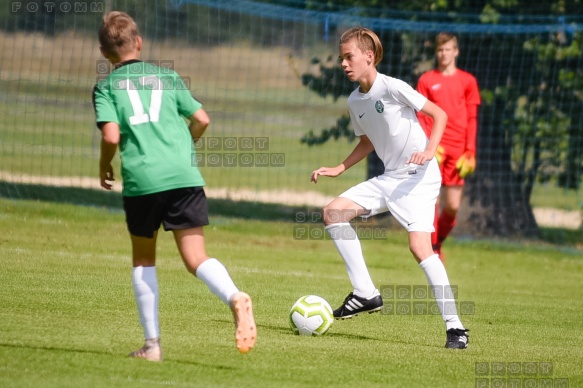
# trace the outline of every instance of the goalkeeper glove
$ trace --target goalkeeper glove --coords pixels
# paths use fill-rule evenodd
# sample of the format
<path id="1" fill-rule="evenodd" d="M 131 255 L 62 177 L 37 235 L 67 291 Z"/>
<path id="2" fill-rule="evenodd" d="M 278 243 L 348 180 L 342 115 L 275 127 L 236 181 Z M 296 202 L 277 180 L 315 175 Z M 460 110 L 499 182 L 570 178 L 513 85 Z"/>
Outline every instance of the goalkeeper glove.
<path id="1" fill-rule="evenodd" d="M 441 165 L 443 161 L 444 157 L 445 149 L 440 145 L 439 144 L 436 150 L 435 155 L 435 156 L 439 165 Z"/>
<path id="2" fill-rule="evenodd" d="M 458 160 L 456 164 L 456 168 L 458 171 L 461 178 L 464 179 L 468 175 L 474 172 L 476 166 L 476 162 L 474 153 L 470 151 L 466 151 Z"/>

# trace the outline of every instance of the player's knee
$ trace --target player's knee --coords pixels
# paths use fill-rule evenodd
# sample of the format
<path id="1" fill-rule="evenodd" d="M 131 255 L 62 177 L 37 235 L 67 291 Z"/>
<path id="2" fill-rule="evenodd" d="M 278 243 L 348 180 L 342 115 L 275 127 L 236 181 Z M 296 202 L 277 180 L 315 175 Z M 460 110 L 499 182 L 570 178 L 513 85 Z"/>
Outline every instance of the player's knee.
<path id="1" fill-rule="evenodd" d="M 322 210 L 322 220 L 324 221 L 324 225 L 328 225 L 333 224 L 332 219 L 333 218 L 332 215 L 333 211 L 331 210 L 329 206 L 325 206 Z"/>
<path id="2" fill-rule="evenodd" d="M 331 225 L 331 224 L 348 222 L 356 216 L 356 211 L 349 209 L 340 209 L 333 206 L 326 206 L 323 210 L 323 220 L 325 225 Z"/>
<path id="3" fill-rule="evenodd" d="M 409 248 L 410 251 L 413 256 L 417 262 L 420 262 L 424 258 L 422 254 L 420 254 L 420 251 L 414 247 L 410 245 Z"/>
<path id="4" fill-rule="evenodd" d="M 325 225 L 329 225 L 335 223 L 331 220 L 334 218 L 333 213 L 333 209 L 331 209 L 327 206 L 323 208 L 322 213 L 323 221 Z"/>
<path id="5" fill-rule="evenodd" d="M 410 239 L 409 244 L 409 250 L 416 260 L 418 262 L 420 262 L 428 257 L 434 253 L 431 247 L 431 244 L 419 239 Z"/>

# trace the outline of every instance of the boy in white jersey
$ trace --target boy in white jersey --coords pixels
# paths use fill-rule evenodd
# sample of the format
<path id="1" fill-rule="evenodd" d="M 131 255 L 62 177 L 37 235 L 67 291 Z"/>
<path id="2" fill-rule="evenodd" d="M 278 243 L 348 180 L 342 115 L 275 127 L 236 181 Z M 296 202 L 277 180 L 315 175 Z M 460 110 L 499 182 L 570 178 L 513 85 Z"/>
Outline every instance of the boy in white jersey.
<path id="1" fill-rule="evenodd" d="M 334 313 L 336 319 L 350 318 L 364 312 L 372 313 L 382 309 L 383 301 L 370 276 L 363 256 L 360 242 L 349 221 L 358 216 L 367 217 L 390 210 L 395 219 L 409 232 L 409 249 L 425 274 L 429 284 L 433 290 L 443 319 L 446 325 L 446 348 L 466 349 L 468 342 L 468 335 L 458 316 L 447 273 L 438 255 L 433 252 L 431 241 L 436 200 L 440 189 L 441 177 L 438 165 L 434 156 L 447 123 L 447 116 L 444 111 L 404 82 L 377 72 L 376 67 L 384 55 L 382 45 L 375 32 L 361 27 L 353 27 L 342 34 L 339 45 L 341 65 L 350 81 L 359 82 L 359 87 L 347 98 L 351 122 L 359 142 L 349 156 L 337 167 L 321 167 L 311 173 L 311 180 L 316 183 L 319 176 L 335 177 L 363 159 L 374 150 L 385 164 L 384 174 L 357 185 L 344 192 L 323 209 L 323 217 L 326 228 L 344 261 L 353 289 L 344 302 Z M 418 110 L 433 118 L 433 126 L 430 139 L 427 138 L 415 115 Z"/>
<path id="2" fill-rule="evenodd" d="M 114 177 L 111 162 L 119 145 L 122 164 L 124 210 L 132 245 L 132 284 L 146 343 L 128 356 L 154 361 L 162 361 L 158 312 L 159 295 L 156 268 L 156 242 L 158 230 L 163 223 L 164 230 L 171 230 L 184 263 L 189 271 L 204 282 L 211 291 L 231 308 L 236 324 L 235 338 L 238 351 L 248 353 L 256 341 L 256 327 L 253 315 L 251 297 L 237 288 L 226 269 L 218 260 L 207 255 L 204 242 L 203 227 L 208 224 L 208 209 L 203 187 L 204 181 L 197 167 L 192 165 L 192 143 L 202 136 L 210 120 L 200 103 L 193 98 L 177 73 L 138 60 L 143 42 L 137 26 L 132 17 L 122 12 L 114 11 L 105 15 L 99 31 L 99 40 L 101 52 L 115 68 L 107 78 L 96 85 L 93 94 L 97 125 L 101 131 L 100 183 L 104 189 L 111 190 Z M 183 117 L 190 119 L 190 125 L 186 125 Z"/>

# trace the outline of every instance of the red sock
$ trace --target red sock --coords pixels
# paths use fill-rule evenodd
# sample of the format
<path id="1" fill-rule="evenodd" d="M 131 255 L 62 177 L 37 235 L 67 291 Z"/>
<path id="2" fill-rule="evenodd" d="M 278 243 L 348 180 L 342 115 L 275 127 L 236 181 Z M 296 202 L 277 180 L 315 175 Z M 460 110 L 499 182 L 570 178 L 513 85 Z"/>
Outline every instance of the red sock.
<path id="1" fill-rule="evenodd" d="M 450 233 L 453 228 L 456 224 L 456 215 L 445 212 L 442 212 L 438 220 L 438 226 L 437 230 L 438 232 L 438 243 L 443 242 Z"/>
<path id="2" fill-rule="evenodd" d="M 436 204 L 435 208 L 434 223 L 434 227 L 435 231 L 431 233 L 431 240 L 432 246 L 437 246 L 438 242 L 438 230 L 439 208 L 439 204 Z"/>

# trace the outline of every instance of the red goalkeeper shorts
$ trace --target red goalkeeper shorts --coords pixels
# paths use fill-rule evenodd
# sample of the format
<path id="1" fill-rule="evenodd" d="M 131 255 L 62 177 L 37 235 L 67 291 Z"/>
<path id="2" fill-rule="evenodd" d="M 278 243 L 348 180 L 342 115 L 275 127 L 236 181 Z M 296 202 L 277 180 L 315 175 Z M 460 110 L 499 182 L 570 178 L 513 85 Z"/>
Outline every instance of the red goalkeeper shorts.
<path id="1" fill-rule="evenodd" d="M 444 154 L 443 161 L 440 165 L 440 168 L 442 176 L 442 186 L 462 186 L 465 184 L 465 180 L 459 176 L 459 172 L 456 167 L 456 164 L 459 158 L 463 155 L 465 151 L 464 147 L 459 147 L 444 146 L 445 151 Z"/>

